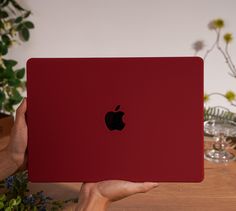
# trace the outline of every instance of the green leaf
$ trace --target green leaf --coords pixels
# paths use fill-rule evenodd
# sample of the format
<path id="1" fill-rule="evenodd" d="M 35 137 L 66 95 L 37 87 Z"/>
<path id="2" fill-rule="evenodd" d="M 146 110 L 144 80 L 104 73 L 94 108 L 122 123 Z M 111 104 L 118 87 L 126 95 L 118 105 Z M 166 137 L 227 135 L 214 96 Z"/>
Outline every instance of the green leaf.
<path id="1" fill-rule="evenodd" d="M 11 0 L 12 5 L 17 9 L 21 11 L 25 11 L 25 9 L 20 6 L 15 0 Z"/>
<path id="2" fill-rule="evenodd" d="M 21 83 L 19 79 L 11 78 L 9 79 L 8 80 L 8 84 L 13 87 L 18 87 Z"/>
<path id="3" fill-rule="evenodd" d="M 25 211 L 25 207 L 23 203 L 21 203 L 20 206 L 20 211 Z"/>
<path id="4" fill-rule="evenodd" d="M 0 54 L 2 55 L 6 55 L 8 53 L 8 49 L 6 45 L 2 42 L 0 40 Z"/>
<path id="5" fill-rule="evenodd" d="M 13 67 L 13 66 L 17 65 L 18 62 L 15 60 L 9 60 L 3 59 L 4 65 L 9 68 Z"/>
<path id="6" fill-rule="evenodd" d="M 11 199 L 9 203 L 9 205 L 10 207 L 14 207 L 16 204 L 16 200 L 15 199 Z"/>
<path id="7" fill-rule="evenodd" d="M 17 25 L 16 30 L 20 32 L 24 27 L 25 26 L 21 23 Z"/>
<path id="8" fill-rule="evenodd" d="M 0 29 L 3 29 L 4 27 L 4 25 L 2 21 L 0 19 Z"/>
<path id="9" fill-rule="evenodd" d="M 7 195 L 3 194 L 1 195 L 0 196 L 0 201 L 5 201 L 6 200 L 6 196 Z"/>
<path id="10" fill-rule="evenodd" d="M 13 105 L 12 103 L 8 101 L 8 103 L 7 101 L 4 105 L 4 108 L 6 111 L 11 113 L 14 112 Z"/>
<path id="11" fill-rule="evenodd" d="M 25 73 L 25 68 L 20 68 L 22 69 L 16 70 L 16 76 L 18 79 L 22 79 L 24 77 Z"/>
<path id="12" fill-rule="evenodd" d="M 1 4 L 1 8 L 2 8 L 8 5 L 10 1 L 11 0 L 6 0 L 4 1 L 5 0 L 1 1 L 4 3 Z"/>
<path id="13" fill-rule="evenodd" d="M 10 100 L 10 102 L 14 105 L 18 104 L 19 103 L 20 103 L 23 98 L 20 94 L 17 89 L 13 89 L 12 91 L 12 95 L 9 100 Z"/>
<path id="14" fill-rule="evenodd" d="M 17 196 L 16 201 L 16 205 L 19 205 L 21 202 L 22 201 L 20 196 Z"/>
<path id="15" fill-rule="evenodd" d="M 30 35 L 29 30 L 25 27 L 23 27 L 20 32 L 23 39 L 23 41 L 28 41 L 30 37 Z"/>
<path id="16" fill-rule="evenodd" d="M 13 210 L 9 207 L 8 207 L 4 209 L 6 210 L 4 211 L 9 211 Z"/>
<path id="17" fill-rule="evenodd" d="M 19 23 L 24 19 L 22 18 L 24 17 L 20 16 L 15 19 L 15 23 Z"/>
<path id="18" fill-rule="evenodd" d="M 0 18 L 2 19 L 3 17 L 3 19 L 8 17 L 9 16 L 7 12 L 5 11 L 0 11 Z"/>
<path id="19" fill-rule="evenodd" d="M 0 105 L 3 103 L 6 97 L 4 92 L 0 90 Z M 1 195 L 0 197 L 0 201 L 3 199 L 1 198 L 5 195 Z"/>
<path id="20" fill-rule="evenodd" d="M 32 29 L 34 28 L 34 24 L 32 22 L 28 21 L 22 23 L 27 27 L 25 28 Z"/>
<path id="21" fill-rule="evenodd" d="M 4 34 L 3 36 L 2 34 L 2 41 L 6 44 L 4 45 L 9 46 L 11 44 L 11 40 L 8 35 Z"/>
<path id="22" fill-rule="evenodd" d="M 4 71 L 3 76 L 5 79 L 14 79 L 15 77 L 14 70 L 13 72 L 12 68 L 8 68 Z"/>
<path id="23" fill-rule="evenodd" d="M 32 11 L 28 11 L 24 14 L 24 18 L 26 18 L 30 16 L 31 12 Z"/>
<path id="24" fill-rule="evenodd" d="M 4 208 L 4 204 L 1 200 L 0 203 L 0 209 Z"/>

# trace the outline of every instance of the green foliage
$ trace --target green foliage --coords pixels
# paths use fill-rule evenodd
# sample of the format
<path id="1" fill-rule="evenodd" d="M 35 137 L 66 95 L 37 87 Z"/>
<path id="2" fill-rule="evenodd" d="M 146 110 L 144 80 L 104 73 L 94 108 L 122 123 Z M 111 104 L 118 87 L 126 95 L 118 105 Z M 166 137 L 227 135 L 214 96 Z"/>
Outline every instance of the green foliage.
<path id="1" fill-rule="evenodd" d="M 11 211 L 15 210 L 18 211 L 23 211 L 27 210 L 36 211 L 38 210 L 42 211 L 53 210 L 55 211 L 60 210 L 64 207 L 65 203 L 72 202 L 76 202 L 79 200 L 77 199 L 71 199 L 64 201 L 56 201 L 49 197 L 45 195 L 43 191 L 31 194 L 29 193 L 28 184 L 28 175 L 27 171 L 22 171 L 24 172 L 20 172 L 13 176 L 8 177 L 7 179 L 1 182 L 0 183 L 0 192 L 3 194 L 0 194 L 0 210 Z"/>
<path id="2" fill-rule="evenodd" d="M 235 121 L 235 114 L 227 110 L 217 107 L 210 107 L 206 108 L 205 106 L 204 111 L 204 121 L 210 120 L 213 119 L 224 120 L 228 120 Z"/>
<path id="3" fill-rule="evenodd" d="M 17 1 L 13 0 L 0 0 L 0 112 L 9 113 L 14 113 L 14 105 L 17 105 L 22 99 L 21 92 L 24 91 L 26 83 L 24 79 L 25 73 L 25 68 L 16 68 L 17 64 L 17 61 L 11 59 L 7 59 L 4 57 L 8 55 L 9 49 L 14 43 L 19 42 L 19 38 L 22 42 L 30 40 L 30 30 L 34 28 L 34 24 L 30 21 L 28 19 L 31 13 L 31 12 L 23 8 Z"/>

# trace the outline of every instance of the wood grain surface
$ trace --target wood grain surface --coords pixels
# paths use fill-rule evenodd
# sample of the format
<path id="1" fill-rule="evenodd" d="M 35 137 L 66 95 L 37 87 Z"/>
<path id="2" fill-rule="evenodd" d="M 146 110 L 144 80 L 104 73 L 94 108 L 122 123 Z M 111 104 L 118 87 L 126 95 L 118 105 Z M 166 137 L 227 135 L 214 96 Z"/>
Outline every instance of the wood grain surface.
<path id="1" fill-rule="evenodd" d="M 137 194 L 117 202 L 113 203 L 108 211 L 180 211 L 184 210 L 189 211 L 236 211 L 236 163 L 235 161 L 228 164 L 216 164 L 205 161 L 205 178 L 203 182 L 198 184 L 188 183 L 161 183 L 159 187 L 145 194 Z M 47 194 L 56 199 L 66 199 L 78 196 L 81 183 L 30 183 L 30 190 L 34 192 L 40 190 L 44 190 Z M 0 149 L 4 147 L 7 143 L 7 139 L 0 139 Z M 211 145 L 211 139 L 206 137 L 205 144 L 207 148 Z M 234 151 L 235 155 L 236 151 Z"/>

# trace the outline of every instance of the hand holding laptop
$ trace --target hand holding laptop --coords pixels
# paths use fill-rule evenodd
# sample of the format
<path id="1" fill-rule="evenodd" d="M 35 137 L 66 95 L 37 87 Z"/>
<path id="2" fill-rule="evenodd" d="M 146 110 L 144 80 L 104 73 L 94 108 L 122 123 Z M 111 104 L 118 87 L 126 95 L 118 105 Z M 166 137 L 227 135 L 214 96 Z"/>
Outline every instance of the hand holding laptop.
<path id="1" fill-rule="evenodd" d="M 94 183 L 84 183 L 81 188 L 79 196 L 80 200 L 78 205 L 75 205 L 77 210 L 94 210 L 92 211 L 100 210 L 98 211 L 106 210 L 110 203 L 124 198 L 137 193 L 143 193 L 148 191 L 158 186 L 158 184 L 150 182 L 138 183 L 131 182 L 119 180 L 110 180 Z M 9 144 L 6 149 L 6 153 L 1 154 L 4 155 L 9 155 L 2 159 L 1 155 L 0 161 L 0 165 L 2 170 L 1 161 L 9 159 L 9 161 L 4 163 L 8 165 L 8 168 L 2 168 L 10 170 L 4 174 L 0 174 L 0 179 L 3 179 L 16 171 L 20 168 L 26 163 L 27 159 L 26 151 L 27 145 L 27 126 L 25 118 L 26 109 L 26 99 L 24 99 L 21 104 L 18 108 L 16 114 L 16 118 L 14 126 L 12 130 L 11 139 Z M 5 172 L 1 170 L 3 173 Z"/>

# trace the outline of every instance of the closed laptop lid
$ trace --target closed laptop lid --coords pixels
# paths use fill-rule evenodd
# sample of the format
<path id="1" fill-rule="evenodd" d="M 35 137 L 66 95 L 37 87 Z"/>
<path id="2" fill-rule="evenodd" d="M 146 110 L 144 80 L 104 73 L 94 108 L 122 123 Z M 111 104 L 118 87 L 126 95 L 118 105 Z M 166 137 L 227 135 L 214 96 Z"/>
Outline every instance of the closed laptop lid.
<path id="1" fill-rule="evenodd" d="M 27 110 L 29 158 L 28 168 L 30 182 L 93 182 L 111 179 L 118 179 L 134 181 L 183 182 L 200 182 L 203 178 L 203 60 L 197 57 L 188 57 L 166 58 L 149 57 L 143 58 L 136 57 L 132 58 L 32 58 L 27 61 Z"/>

